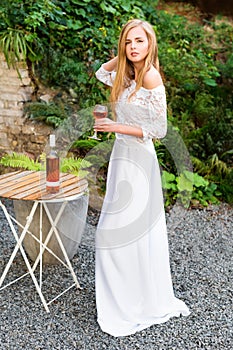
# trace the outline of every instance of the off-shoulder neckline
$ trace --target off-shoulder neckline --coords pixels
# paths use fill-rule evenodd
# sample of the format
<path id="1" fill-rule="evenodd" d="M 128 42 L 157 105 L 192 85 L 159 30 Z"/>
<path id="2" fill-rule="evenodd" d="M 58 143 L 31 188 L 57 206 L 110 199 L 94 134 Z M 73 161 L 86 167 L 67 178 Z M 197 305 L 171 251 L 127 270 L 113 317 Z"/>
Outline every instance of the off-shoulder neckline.
<path id="1" fill-rule="evenodd" d="M 162 88 L 163 90 L 165 89 L 164 84 L 161 84 L 155 87 L 156 88 L 148 89 L 146 88 L 142 86 L 143 87 L 140 87 L 139 91 L 142 90 L 143 90 L 147 92 L 152 92 L 158 89 Z M 113 70 L 114 71 L 107 71 L 103 66 L 103 65 L 99 68 L 102 68 L 105 72 L 110 74 L 115 73 L 117 72 Z M 136 81 L 134 80 L 132 80 L 132 84 L 133 82 L 135 86 L 136 85 Z"/>
<path id="2" fill-rule="evenodd" d="M 143 87 L 143 85 L 140 89 L 150 92 L 151 91 L 158 90 L 156 89 L 163 88 L 164 89 L 165 88 L 163 84 L 161 84 L 157 86 L 155 88 L 149 89 Z"/>
<path id="3" fill-rule="evenodd" d="M 165 88 L 163 84 L 161 84 L 155 87 L 156 88 L 148 89 L 142 86 L 140 87 L 139 91 L 141 90 L 148 91 L 146 92 L 154 91 L 160 88 L 166 89 Z M 133 85 L 136 85 L 136 81 L 134 80 L 131 81 L 135 84 Z"/>

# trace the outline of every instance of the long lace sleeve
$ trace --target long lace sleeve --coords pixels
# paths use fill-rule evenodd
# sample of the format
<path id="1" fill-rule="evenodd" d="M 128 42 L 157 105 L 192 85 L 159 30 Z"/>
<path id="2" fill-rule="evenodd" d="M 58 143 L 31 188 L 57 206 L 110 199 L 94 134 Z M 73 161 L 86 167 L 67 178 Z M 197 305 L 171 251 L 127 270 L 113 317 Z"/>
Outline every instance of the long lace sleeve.
<path id="1" fill-rule="evenodd" d="M 163 85 L 151 90 L 148 90 L 142 87 L 131 97 L 129 97 L 134 90 L 135 86 L 135 82 L 129 88 L 125 89 L 116 108 L 117 114 L 117 120 L 119 123 L 137 126 L 141 127 L 143 134 L 142 142 L 154 138 L 159 139 L 163 138 L 166 134 L 167 130 L 167 115 L 166 98 L 165 89 Z"/>
<path id="2" fill-rule="evenodd" d="M 166 96 L 164 86 L 160 86 L 156 89 L 149 91 L 148 89 L 148 95 L 146 96 L 146 100 L 149 100 L 148 109 L 150 113 L 145 113 L 144 125 L 142 125 L 143 137 L 144 141 L 149 138 L 155 138 L 160 139 L 166 136 L 167 128 L 167 113 Z"/>
<path id="3" fill-rule="evenodd" d="M 142 87 L 132 96 L 131 96 L 136 86 L 135 81 L 132 81 L 131 85 L 124 90 L 119 100 L 116 104 L 117 120 L 119 123 L 131 125 L 140 126 L 143 133 L 143 141 L 153 138 L 161 139 L 161 138 L 165 137 L 167 130 L 167 112 L 165 88 L 161 85 L 151 90 L 146 89 Z M 96 77 L 102 82 L 107 85 L 112 86 L 116 75 L 115 71 L 110 72 L 105 70 L 102 65 L 96 73 Z"/>
<path id="4" fill-rule="evenodd" d="M 110 72 L 104 69 L 102 65 L 96 72 L 95 74 L 97 79 L 104 83 L 105 84 L 112 87 L 116 72 L 114 71 Z"/>

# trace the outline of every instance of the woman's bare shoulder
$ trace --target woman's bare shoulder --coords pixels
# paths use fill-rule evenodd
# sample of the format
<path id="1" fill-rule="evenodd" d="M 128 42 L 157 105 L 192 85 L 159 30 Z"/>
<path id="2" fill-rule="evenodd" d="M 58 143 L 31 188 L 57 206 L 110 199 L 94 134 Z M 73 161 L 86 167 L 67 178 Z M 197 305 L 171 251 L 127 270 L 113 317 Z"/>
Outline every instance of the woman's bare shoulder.
<path id="1" fill-rule="evenodd" d="M 144 76 L 143 81 L 143 87 L 146 89 L 153 89 L 159 86 L 159 85 L 163 85 L 163 82 L 160 74 L 156 68 L 155 67 L 151 67 L 146 73 Z"/>

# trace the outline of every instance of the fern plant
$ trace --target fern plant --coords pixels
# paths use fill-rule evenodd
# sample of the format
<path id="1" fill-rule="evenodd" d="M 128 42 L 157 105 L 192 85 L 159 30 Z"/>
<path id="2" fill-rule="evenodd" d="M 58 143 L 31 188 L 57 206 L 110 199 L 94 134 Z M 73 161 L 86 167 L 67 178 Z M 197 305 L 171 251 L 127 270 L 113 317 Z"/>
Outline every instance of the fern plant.
<path id="1" fill-rule="evenodd" d="M 61 161 L 61 171 L 71 173 L 80 177 L 86 177 L 89 172 L 87 170 L 83 170 L 89 168 L 91 165 L 92 164 L 88 161 L 84 159 L 80 158 L 76 158 L 72 156 L 73 157 L 63 158 Z"/>
<path id="2" fill-rule="evenodd" d="M 47 124 L 52 126 L 57 127 L 61 125 L 65 119 L 67 119 L 69 113 L 68 108 L 68 107 L 63 104 L 62 101 L 57 102 L 59 103 L 51 102 L 47 103 L 43 102 L 30 102 L 25 105 L 24 110 L 29 119 L 39 121 L 43 121 Z"/>
<path id="3" fill-rule="evenodd" d="M 45 162 L 46 156 L 44 153 L 40 156 L 40 160 L 33 160 L 28 156 L 24 154 L 14 152 L 11 154 L 7 154 L 0 158 L 0 164 L 6 167 L 8 167 L 28 170 L 35 171 L 45 170 Z M 89 171 L 87 170 L 92 164 L 86 160 L 79 158 L 71 157 L 66 158 L 62 158 L 61 161 L 60 168 L 61 172 L 67 172 L 75 175 L 81 177 L 86 177 Z"/>
<path id="4" fill-rule="evenodd" d="M 3 156 L 0 160 L 0 164 L 7 167 L 16 168 L 22 168 L 28 170 L 37 171 L 41 170 L 41 163 L 36 160 L 31 159 L 30 157 L 24 154 L 14 152 L 11 154 L 7 154 Z"/>

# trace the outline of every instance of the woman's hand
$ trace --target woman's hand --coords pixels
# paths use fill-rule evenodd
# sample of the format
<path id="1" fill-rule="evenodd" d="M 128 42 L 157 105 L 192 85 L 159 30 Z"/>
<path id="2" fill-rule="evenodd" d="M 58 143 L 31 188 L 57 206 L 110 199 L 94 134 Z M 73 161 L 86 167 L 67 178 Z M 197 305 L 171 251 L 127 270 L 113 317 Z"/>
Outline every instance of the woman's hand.
<path id="1" fill-rule="evenodd" d="M 115 122 L 108 118 L 102 118 L 100 119 L 96 119 L 95 122 L 94 126 L 94 130 L 98 131 L 107 132 L 117 132 L 117 125 L 119 125 L 119 124 Z"/>

